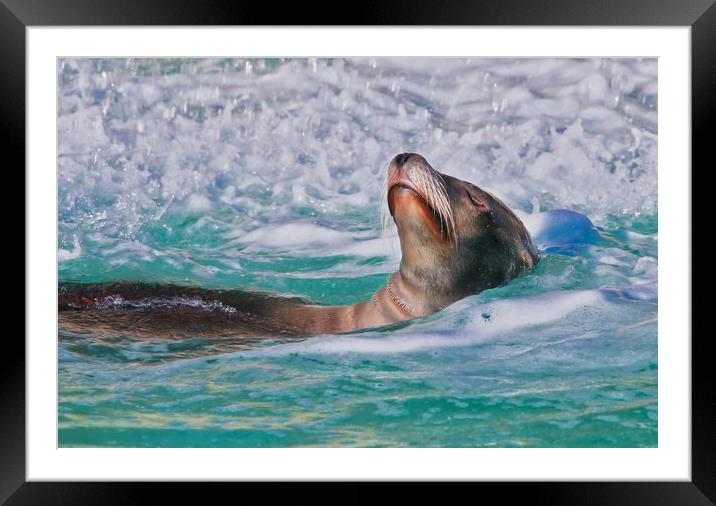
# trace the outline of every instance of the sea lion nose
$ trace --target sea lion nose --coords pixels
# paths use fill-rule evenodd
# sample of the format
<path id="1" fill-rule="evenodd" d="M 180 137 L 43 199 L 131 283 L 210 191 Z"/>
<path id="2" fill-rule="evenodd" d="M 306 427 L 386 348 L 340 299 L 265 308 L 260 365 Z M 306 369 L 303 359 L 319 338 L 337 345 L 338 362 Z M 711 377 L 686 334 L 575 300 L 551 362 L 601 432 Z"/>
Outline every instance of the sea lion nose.
<path id="1" fill-rule="evenodd" d="M 412 154 L 413 153 L 403 153 L 396 156 L 395 159 L 396 162 L 399 167 L 403 165 L 408 159 Z"/>

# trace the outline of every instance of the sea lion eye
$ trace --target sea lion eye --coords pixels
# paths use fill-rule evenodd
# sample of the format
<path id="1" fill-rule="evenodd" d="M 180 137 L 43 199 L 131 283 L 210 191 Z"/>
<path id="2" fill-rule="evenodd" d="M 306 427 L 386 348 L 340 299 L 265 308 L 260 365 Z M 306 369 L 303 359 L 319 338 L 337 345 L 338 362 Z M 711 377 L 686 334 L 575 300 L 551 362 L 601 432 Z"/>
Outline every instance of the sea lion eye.
<path id="1" fill-rule="evenodd" d="M 469 192 L 467 192 L 467 194 L 471 202 L 477 207 L 486 207 L 484 203 L 475 197 Z"/>

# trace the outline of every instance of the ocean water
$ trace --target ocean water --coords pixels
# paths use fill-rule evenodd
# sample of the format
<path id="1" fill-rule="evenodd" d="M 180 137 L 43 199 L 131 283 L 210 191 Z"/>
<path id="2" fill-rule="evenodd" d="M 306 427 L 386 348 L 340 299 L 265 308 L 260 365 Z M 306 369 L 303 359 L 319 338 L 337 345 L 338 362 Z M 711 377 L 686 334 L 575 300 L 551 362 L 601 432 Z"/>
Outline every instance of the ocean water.
<path id="1" fill-rule="evenodd" d="M 239 339 L 172 341 L 59 333 L 59 446 L 178 447 L 362 446 L 367 447 L 653 447 L 657 445 L 657 304 L 658 230 L 657 201 L 657 62 L 653 59 L 432 59 L 268 60 L 70 59 L 58 61 L 58 271 L 60 281 L 142 280 L 207 287 L 257 289 L 296 295 L 324 304 L 347 304 L 367 299 L 397 268 L 401 253 L 394 228 L 381 226 L 382 190 L 389 160 L 404 151 L 421 153 L 437 170 L 472 182 L 502 197 L 523 219 L 543 254 L 537 268 L 506 285 L 466 298 L 429 317 L 385 328 L 285 342 L 258 340 L 247 349 Z"/>

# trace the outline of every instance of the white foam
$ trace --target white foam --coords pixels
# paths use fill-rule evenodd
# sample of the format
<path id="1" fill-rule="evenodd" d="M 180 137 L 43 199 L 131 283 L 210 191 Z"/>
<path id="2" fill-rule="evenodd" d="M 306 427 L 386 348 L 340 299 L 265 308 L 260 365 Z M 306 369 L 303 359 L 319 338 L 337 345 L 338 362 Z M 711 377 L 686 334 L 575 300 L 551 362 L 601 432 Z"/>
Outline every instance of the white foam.
<path id="1" fill-rule="evenodd" d="M 241 245 L 244 252 L 288 252 L 305 256 L 348 255 L 363 257 L 373 257 L 386 255 L 397 247 L 399 252 L 399 242 L 396 234 L 385 237 L 376 237 L 377 231 L 342 231 L 318 225 L 309 220 L 301 220 L 282 224 L 266 225 L 247 233 L 233 231 L 226 237 L 237 237 L 227 244 L 232 245 Z"/>
<path id="2" fill-rule="evenodd" d="M 222 207 L 245 219 L 272 218 L 295 207 L 308 208 L 318 216 L 340 213 L 348 206 L 377 211 L 387 163 L 399 151 L 420 152 L 439 170 L 500 192 L 513 205 L 527 209 L 534 197 L 546 208 L 562 207 L 581 210 L 597 220 L 602 214 L 656 210 L 656 60 L 585 60 L 531 59 L 521 60 L 459 59 L 425 60 L 358 60 L 279 61 L 203 60 L 184 64 L 181 74 L 139 73 L 135 62 L 75 60 L 61 60 L 58 129 L 59 138 L 60 210 L 80 223 L 114 236 L 132 237 L 146 223 L 161 217 L 172 202 L 182 203 L 189 212 L 202 213 Z M 105 212 L 103 221 L 93 218 Z"/>
<path id="3" fill-rule="evenodd" d="M 206 212 L 210 210 L 212 206 L 211 202 L 206 196 L 198 194 L 192 194 L 187 198 L 186 207 L 187 211 L 194 213 Z"/>
<path id="4" fill-rule="evenodd" d="M 58 248 L 57 258 L 60 262 L 74 259 L 79 258 L 82 254 L 82 249 L 79 240 L 80 239 L 75 235 L 72 250 L 68 250 L 60 248 Z"/>

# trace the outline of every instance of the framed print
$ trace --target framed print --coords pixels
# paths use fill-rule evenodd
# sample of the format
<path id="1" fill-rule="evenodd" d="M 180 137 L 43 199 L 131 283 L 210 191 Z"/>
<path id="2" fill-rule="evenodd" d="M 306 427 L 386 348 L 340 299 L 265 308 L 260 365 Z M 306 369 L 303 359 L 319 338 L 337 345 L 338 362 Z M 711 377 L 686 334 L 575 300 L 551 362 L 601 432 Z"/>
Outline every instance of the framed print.
<path id="1" fill-rule="evenodd" d="M 639 3 L 523 10 L 516 1 L 485 8 L 468 5 L 432 12 L 413 9 L 407 19 L 397 6 L 358 13 L 351 26 L 317 25 L 289 8 L 271 19 L 236 4 L 221 11 L 202 5 L 147 6 L 143 12 L 73 2 L 48 4 L 8 2 L 2 8 L 6 140 L 26 169 L 26 338 L 6 370 L 6 446 L 2 497 L 10 504 L 140 497 L 144 489 L 97 483 L 78 486 L 67 482 L 152 481 L 530 481 L 520 489 L 551 503 L 569 503 L 583 493 L 606 505 L 628 495 L 636 501 L 706 504 L 714 498 L 711 391 L 704 343 L 691 335 L 691 164 L 706 163 L 705 123 L 713 114 L 715 8 L 709 2 L 652 6 Z"/>

